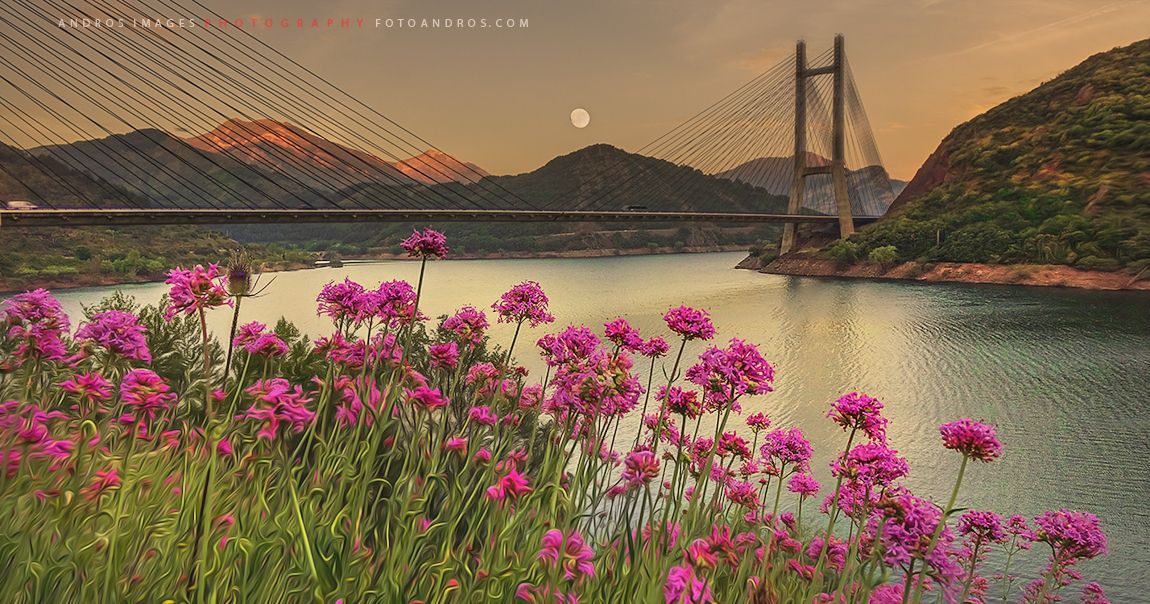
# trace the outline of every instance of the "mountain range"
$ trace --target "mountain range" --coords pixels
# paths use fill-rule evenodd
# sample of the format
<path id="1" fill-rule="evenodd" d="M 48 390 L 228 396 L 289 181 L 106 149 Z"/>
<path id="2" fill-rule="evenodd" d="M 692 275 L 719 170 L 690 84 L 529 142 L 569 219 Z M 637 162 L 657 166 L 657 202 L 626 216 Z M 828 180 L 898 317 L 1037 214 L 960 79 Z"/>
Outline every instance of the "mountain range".
<path id="1" fill-rule="evenodd" d="M 654 158 L 629 153 L 601 143 L 555 158 L 534 171 L 516 175 L 492 176 L 480 167 L 432 148 L 401 160 L 367 152 L 371 141 L 359 140 L 360 149 L 337 143 L 295 125 L 268 119 L 229 119 L 206 133 L 181 138 L 153 128 L 96 139 L 29 149 L 30 161 L 48 161 L 124 192 L 124 197 L 162 207 L 383 207 L 432 207 L 437 203 L 481 208 L 507 205 L 507 199 L 526 208 L 546 206 L 558 208 L 642 206 L 665 210 L 692 208 L 703 211 L 781 211 L 786 207 L 774 198 L 788 196 L 792 159 L 765 156 L 714 176 Z M 847 179 L 853 196 L 859 195 L 862 184 L 886 183 L 888 179 L 880 165 L 850 172 Z M 811 196 L 830 197 L 829 185 L 810 182 Z M 105 194 L 97 203 L 110 207 L 124 204 Z M 56 201 L 78 204 L 80 200 L 74 195 Z M 813 156 L 811 162 L 827 160 Z"/>
<path id="2" fill-rule="evenodd" d="M 471 184 L 486 176 L 486 172 L 473 164 L 462 162 L 434 148 L 405 159 L 385 161 L 378 156 L 327 140 L 296 126 L 271 120 L 246 121 L 233 118 L 206 133 L 182 139 L 157 129 L 144 129 L 102 138 L 28 149 L 31 162 L 47 160 L 117 188 L 127 196 L 151 200 L 152 205 L 176 207 L 319 206 L 338 197 L 346 189 L 374 182 L 396 187 L 431 186 L 449 183 Z M 77 196 L 57 201 L 66 205 Z M 101 200 L 103 204 L 116 205 L 110 200 Z"/>
<path id="3" fill-rule="evenodd" d="M 534 171 L 512 176 L 491 176 L 475 164 L 463 162 L 434 149 L 400 162 L 389 163 L 375 156 L 308 134 L 297 127 L 269 120 L 249 122 L 231 120 L 205 134 L 182 139 L 159 130 L 147 129 L 100 139 L 30 149 L 27 155 L 9 147 L 3 158 L 24 165 L 26 173 L 43 161 L 67 171 L 70 178 L 87 181 L 81 188 L 114 191 L 92 199 L 104 207 L 119 207 L 114 190 L 136 203 L 149 198 L 155 205 L 172 207 L 319 206 L 330 200 L 342 207 L 365 207 L 403 198 L 404 206 L 421 207 L 443 198 L 474 207 L 496 207 L 509 198 L 527 207 L 619 207 L 641 205 L 667 210 L 692 208 L 704 211 L 783 211 L 786 203 L 737 179 L 715 178 L 688 167 L 630 153 L 605 144 L 594 145 L 554 159 Z M 83 205 L 78 197 L 48 188 L 55 205 Z M 0 196 L 11 198 L 32 195 L 15 193 L 15 181 L 0 189 Z"/>

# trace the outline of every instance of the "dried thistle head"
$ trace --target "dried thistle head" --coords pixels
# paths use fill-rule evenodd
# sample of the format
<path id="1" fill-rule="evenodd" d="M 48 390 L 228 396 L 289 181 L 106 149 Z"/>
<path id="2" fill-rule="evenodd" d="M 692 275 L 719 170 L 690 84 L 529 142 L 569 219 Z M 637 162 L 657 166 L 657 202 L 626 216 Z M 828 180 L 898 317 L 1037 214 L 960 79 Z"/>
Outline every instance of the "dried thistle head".
<path id="1" fill-rule="evenodd" d="M 227 276 L 227 290 L 233 297 L 249 296 L 253 294 L 256 277 L 256 268 L 249 254 L 245 249 L 241 248 L 233 252 L 229 261 Z"/>

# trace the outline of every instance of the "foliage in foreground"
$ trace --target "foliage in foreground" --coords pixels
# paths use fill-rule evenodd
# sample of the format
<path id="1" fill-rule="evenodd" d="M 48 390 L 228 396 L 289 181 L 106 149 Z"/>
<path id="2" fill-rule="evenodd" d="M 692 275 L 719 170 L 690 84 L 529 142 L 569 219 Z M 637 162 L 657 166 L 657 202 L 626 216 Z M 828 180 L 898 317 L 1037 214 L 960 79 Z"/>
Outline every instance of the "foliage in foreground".
<path id="1" fill-rule="evenodd" d="M 603 338 L 581 326 L 538 339 L 547 370 L 541 381 L 531 380 L 512 355 L 529 330 L 553 321 L 544 292 L 531 281 L 515 286 L 491 307 L 499 320 L 516 326 L 508 349 L 489 349 L 486 313 L 468 306 L 433 323 L 418 312 L 421 284 L 388 281 L 371 290 L 350 281 L 328 284 L 319 295 L 318 312 L 333 319 L 334 333 L 311 343 L 289 324 L 240 323 L 242 302 L 255 292 L 249 268 L 239 263 L 222 276 L 215 266 L 170 271 L 171 293 L 161 306 L 140 308 L 120 295 L 88 310 L 75 333 L 54 298 L 42 289 L 4 301 L 0 434 L 0 596 L 3 602 L 221 601 L 234 602 L 439 602 L 462 601 L 589 602 L 1054 602 L 1080 578 L 1074 564 L 1107 552 L 1106 538 L 1093 514 L 1060 509 L 1027 519 L 956 508 L 967 464 L 993 462 L 1003 451 L 992 426 L 966 419 L 943 424 L 939 432 L 957 467 L 953 493 L 942 507 L 902 487 L 909 465 L 887 442 L 882 402 L 856 392 L 832 402 L 827 416 L 844 429 L 845 447 L 832 465 L 833 487 L 825 488 L 811 475 L 812 448 L 798 428 L 773 428 L 763 413 L 752 414 L 736 429 L 742 405 L 773 390 L 774 370 L 754 345 L 737 339 L 706 349 L 693 364 L 683 356 L 687 342 L 712 340 L 716 332 L 705 311 L 675 307 L 664 316 L 671 340 L 642 338 L 623 318 L 606 323 Z M 1019 553 L 1037 544 L 1050 552 L 1047 566 L 1030 582 L 1016 579 Z M 426 230 L 404 243 L 425 260 L 447 255 L 442 235 Z M 230 305 L 233 332 L 222 346 L 209 337 L 205 313 Z M 1081 588 L 1084 603 L 1107 602 L 1096 582 Z M 1007 567 L 988 569 L 987 552 L 1004 548 Z"/>

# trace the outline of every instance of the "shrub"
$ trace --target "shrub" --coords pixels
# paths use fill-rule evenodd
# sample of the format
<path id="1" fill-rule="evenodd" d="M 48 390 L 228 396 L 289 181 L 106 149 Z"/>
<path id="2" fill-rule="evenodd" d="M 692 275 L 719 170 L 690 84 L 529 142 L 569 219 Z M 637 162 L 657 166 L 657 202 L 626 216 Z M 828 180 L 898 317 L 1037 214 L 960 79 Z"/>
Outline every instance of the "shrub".
<path id="1" fill-rule="evenodd" d="M 1117 260 L 1113 258 L 1101 257 L 1090 255 L 1078 259 L 1074 266 L 1079 268 L 1089 270 L 1110 271 L 1114 271 L 1121 268 L 1121 263 Z"/>
<path id="2" fill-rule="evenodd" d="M 894 246 L 888 245 L 872 249 L 868 255 L 868 259 L 872 262 L 879 263 L 885 270 L 894 265 L 899 259 L 898 251 Z"/>
<path id="3" fill-rule="evenodd" d="M 847 266 L 856 262 L 859 258 L 861 248 L 858 243 L 844 239 L 835 241 L 826 250 L 825 255 L 840 266 Z"/>

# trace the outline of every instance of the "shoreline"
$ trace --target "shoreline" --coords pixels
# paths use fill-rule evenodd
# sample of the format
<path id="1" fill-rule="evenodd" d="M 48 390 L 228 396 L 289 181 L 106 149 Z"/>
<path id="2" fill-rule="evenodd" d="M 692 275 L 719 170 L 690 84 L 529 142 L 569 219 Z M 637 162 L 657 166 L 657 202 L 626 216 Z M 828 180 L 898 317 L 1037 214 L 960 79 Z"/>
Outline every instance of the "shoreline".
<path id="1" fill-rule="evenodd" d="M 607 248 L 548 252 L 493 252 L 453 254 L 450 258 L 456 260 L 475 260 L 593 258 L 683 254 L 745 252 L 747 245 L 730 245 L 686 247 L 678 249 L 667 247 L 651 248 L 611 249 Z M 161 282 L 167 277 L 163 274 L 131 275 L 90 274 L 38 278 L 25 285 L 16 285 L 0 275 L 0 296 L 6 296 L 31 289 L 42 288 L 50 290 L 70 290 L 94 287 L 109 287 L 125 285 L 136 285 Z M 341 257 L 340 261 L 360 263 L 380 261 L 413 260 L 405 254 L 373 254 L 371 255 Z M 320 266 L 300 264 L 291 264 L 263 270 L 266 274 L 332 268 L 326 265 Z M 318 257 L 315 261 L 324 261 Z"/>
<path id="2" fill-rule="evenodd" d="M 1017 285 L 1037 287 L 1056 287 L 1103 291 L 1150 291 L 1150 271 L 1140 279 L 1132 273 L 1084 270 L 1064 265 L 1000 265 L 947 262 L 929 263 L 907 262 L 888 267 L 870 261 L 860 261 L 845 267 L 838 266 L 833 260 L 795 255 L 775 259 L 764 267 L 756 257 L 748 256 L 735 267 L 767 274 L 824 278 L 862 279 L 930 283 L 952 283 Z"/>

